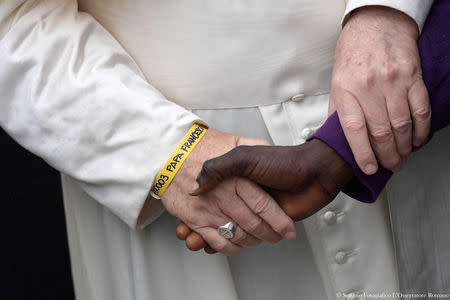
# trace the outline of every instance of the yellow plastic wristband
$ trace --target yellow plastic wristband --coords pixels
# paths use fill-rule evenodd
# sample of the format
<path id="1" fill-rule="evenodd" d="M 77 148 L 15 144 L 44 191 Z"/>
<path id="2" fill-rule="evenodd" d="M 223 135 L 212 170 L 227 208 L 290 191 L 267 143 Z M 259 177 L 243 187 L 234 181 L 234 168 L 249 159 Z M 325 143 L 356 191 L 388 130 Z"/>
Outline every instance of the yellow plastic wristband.
<path id="1" fill-rule="evenodd" d="M 205 126 L 200 124 L 194 123 L 190 129 L 178 145 L 156 177 L 152 186 L 151 192 L 160 197 L 165 191 L 177 173 L 188 156 L 196 146 L 205 134 L 207 130 Z"/>

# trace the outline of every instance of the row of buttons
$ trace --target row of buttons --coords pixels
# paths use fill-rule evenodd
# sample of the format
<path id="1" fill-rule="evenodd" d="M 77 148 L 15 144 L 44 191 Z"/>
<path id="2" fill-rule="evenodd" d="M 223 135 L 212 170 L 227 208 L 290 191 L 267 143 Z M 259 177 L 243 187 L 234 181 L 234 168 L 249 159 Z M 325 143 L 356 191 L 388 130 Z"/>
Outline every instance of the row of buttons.
<path id="1" fill-rule="evenodd" d="M 356 255 L 358 251 L 342 251 L 342 250 L 335 253 L 334 260 L 335 263 L 341 265 L 347 262 L 349 256 Z M 332 226 L 337 224 L 338 215 L 341 215 L 341 213 L 337 214 L 336 212 L 329 210 L 322 215 L 322 221 L 329 226 Z M 301 130 L 301 138 L 307 140 L 310 136 L 314 134 L 318 127 L 314 128 L 307 127 Z M 290 100 L 294 102 L 299 102 L 305 99 L 305 94 L 299 94 L 292 96 Z M 356 292 L 353 299 L 360 299 Z M 352 292 L 347 292 L 346 295 L 350 294 Z"/>
<path id="2" fill-rule="evenodd" d="M 328 211 L 323 214 L 323 221 L 328 225 L 335 225 L 337 222 L 337 215 L 335 212 L 331 211 Z M 340 252 L 337 252 L 334 259 L 337 264 L 342 264 L 346 262 L 347 254 L 347 253 L 343 251 L 338 251 Z"/>
<path id="3" fill-rule="evenodd" d="M 352 250 L 354 251 L 339 251 L 335 254 L 334 259 L 335 263 L 341 265 L 347 262 L 348 257 L 357 254 L 357 250 Z M 335 212 L 330 210 L 325 212 L 322 216 L 323 222 L 329 226 L 334 225 L 337 223 L 338 214 Z M 357 300 L 361 298 L 357 295 L 360 293 L 350 292 L 346 292 L 345 295 L 351 295 L 352 299 L 356 299 Z M 341 295 L 344 293 L 340 293 Z"/>
<path id="4" fill-rule="evenodd" d="M 312 128 L 304 128 L 301 133 L 301 137 L 305 140 L 309 138 L 314 132 L 315 130 Z M 291 97 L 290 100 L 294 102 L 298 102 L 302 101 L 305 97 L 305 95 L 303 94 L 298 94 Z"/>

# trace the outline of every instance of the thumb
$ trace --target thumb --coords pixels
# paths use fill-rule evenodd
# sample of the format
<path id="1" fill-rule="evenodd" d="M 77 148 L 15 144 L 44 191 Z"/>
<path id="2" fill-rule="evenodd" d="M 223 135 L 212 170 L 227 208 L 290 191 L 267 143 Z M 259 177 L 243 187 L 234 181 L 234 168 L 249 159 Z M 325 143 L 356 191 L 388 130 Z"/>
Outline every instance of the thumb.
<path id="1" fill-rule="evenodd" d="M 248 146 L 261 145 L 268 146 L 272 144 L 265 140 L 237 136 L 236 143 L 237 146 L 230 151 L 221 156 L 205 161 L 200 172 L 189 193 L 191 196 L 196 196 L 211 190 L 212 189 L 223 180 L 229 177 L 236 176 L 248 176 L 245 172 L 249 166 L 253 164 L 255 160 L 253 153 L 254 148 Z"/>
<path id="2" fill-rule="evenodd" d="M 242 148 L 250 148 L 250 146 L 239 146 L 221 156 L 205 161 L 199 174 L 189 194 L 193 196 L 196 196 L 206 192 L 212 189 L 223 180 L 229 177 L 236 176 L 245 176 L 244 172 L 253 161 L 252 155 L 245 155 L 244 153 L 246 150 Z"/>

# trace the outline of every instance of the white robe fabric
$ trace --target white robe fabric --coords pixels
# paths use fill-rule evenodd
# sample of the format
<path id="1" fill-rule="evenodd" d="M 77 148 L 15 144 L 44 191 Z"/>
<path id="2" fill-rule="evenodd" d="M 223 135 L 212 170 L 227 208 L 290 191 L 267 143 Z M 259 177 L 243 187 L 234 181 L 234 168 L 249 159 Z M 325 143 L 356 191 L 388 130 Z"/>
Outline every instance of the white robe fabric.
<path id="1" fill-rule="evenodd" d="M 193 121 L 202 120 L 212 127 L 236 134 L 271 139 L 275 144 L 286 145 L 302 143 L 326 118 L 333 53 L 343 15 L 362 5 L 379 4 L 401 9 L 422 25 L 432 1 L 372 1 L 292 0 L 280 5 L 272 1 L 234 1 L 224 4 L 220 1 L 177 1 L 111 0 L 81 1 L 69 0 L 28 1 L 4 0 L 0 2 L 0 74 L 1 100 L 0 120 L 2 127 L 26 148 L 42 157 L 62 173 L 64 195 L 73 273 L 77 299 L 171 299 L 335 299 L 352 292 L 388 293 L 398 290 L 398 279 L 388 211 L 383 197 L 373 205 L 364 204 L 342 195 L 321 211 L 298 225 L 301 235 L 296 241 L 247 249 L 236 259 L 189 252 L 174 235 L 175 219 L 164 213 L 161 203 L 153 198 L 142 212 L 153 178 Z"/>

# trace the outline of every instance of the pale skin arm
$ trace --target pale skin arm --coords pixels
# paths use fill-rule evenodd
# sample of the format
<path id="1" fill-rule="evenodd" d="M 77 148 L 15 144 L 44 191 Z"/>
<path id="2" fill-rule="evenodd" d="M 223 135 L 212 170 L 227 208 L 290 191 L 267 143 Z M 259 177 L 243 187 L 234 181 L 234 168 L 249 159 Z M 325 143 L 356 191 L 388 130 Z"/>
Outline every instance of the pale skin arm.
<path id="1" fill-rule="evenodd" d="M 420 146 L 425 142 L 430 129 L 431 111 L 427 90 L 423 82 L 417 42 L 419 33 L 417 25 L 413 19 L 399 11 L 391 8 L 376 6 L 367 6 L 355 10 L 345 24 L 336 47 L 329 110 L 330 114 L 337 110 L 344 132 L 358 164 L 362 171 L 369 175 L 375 173 L 378 168 L 377 160 L 385 168 L 395 171 L 399 171 L 408 158 L 413 145 Z"/>

